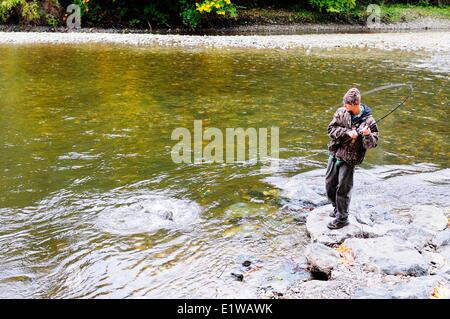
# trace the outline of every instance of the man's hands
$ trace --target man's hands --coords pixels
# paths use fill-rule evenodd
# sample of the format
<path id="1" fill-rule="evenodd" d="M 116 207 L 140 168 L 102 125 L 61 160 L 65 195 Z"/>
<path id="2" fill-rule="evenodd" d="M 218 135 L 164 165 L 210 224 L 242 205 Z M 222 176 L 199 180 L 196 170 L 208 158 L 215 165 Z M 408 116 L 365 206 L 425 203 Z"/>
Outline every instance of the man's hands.
<path id="1" fill-rule="evenodd" d="M 362 134 L 366 136 L 370 134 L 371 132 L 370 128 L 367 126 L 365 127 L 361 130 Z"/>
<path id="2" fill-rule="evenodd" d="M 347 134 L 348 135 L 353 139 L 356 139 L 358 136 L 358 134 L 356 130 L 350 130 L 352 131 L 348 131 Z"/>
<path id="3" fill-rule="evenodd" d="M 356 139 L 358 137 L 358 133 L 355 129 L 348 131 L 345 133 L 353 139 Z M 369 127 L 367 126 L 365 127 L 364 127 L 359 131 L 365 136 L 371 134 L 371 131 Z"/>

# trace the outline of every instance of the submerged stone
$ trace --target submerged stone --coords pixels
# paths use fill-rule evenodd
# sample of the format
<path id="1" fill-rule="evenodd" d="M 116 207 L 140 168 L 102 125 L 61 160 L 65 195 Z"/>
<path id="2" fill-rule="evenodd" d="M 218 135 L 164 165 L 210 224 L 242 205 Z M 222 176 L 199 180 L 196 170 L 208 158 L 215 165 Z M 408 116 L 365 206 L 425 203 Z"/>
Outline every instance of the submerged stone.
<path id="1" fill-rule="evenodd" d="M 118 207 L 113 203 L 111 207 L 104 208 L 99 214 L 96 220 L 96 224 L 102 229 L 111 233 L 122 235 L 141 233 L 149 233 L 157 231 L 161 229 L 181 229 L 191 226 L 198 221 L 202 208 L 197 203 L 187 200 L 172 198 L 161 195 L 140 197 L 130 199 L 130 203 L 124 203 Z"/>
<path id="2" fill-rule="evenodd" d="M 267 212 L 267 209 L 263 206 L 259 204 L 257 205 L 253 204 L 249 204 L 241 202 L 242 203 L 236 203 L 231 205 L 226 209 L 225 213 L 227 218 L 230 219 L 236 219 L 248 217 L 257 216 L 259 215 Z"/>

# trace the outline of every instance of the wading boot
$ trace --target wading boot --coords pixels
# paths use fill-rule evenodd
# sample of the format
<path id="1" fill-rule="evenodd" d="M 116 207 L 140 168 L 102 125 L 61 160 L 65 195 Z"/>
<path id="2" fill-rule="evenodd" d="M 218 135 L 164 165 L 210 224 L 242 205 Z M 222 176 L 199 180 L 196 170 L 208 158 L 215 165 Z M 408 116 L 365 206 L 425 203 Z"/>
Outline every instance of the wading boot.
<path id="1" fill-rule="evenodd" d="M 335 218 L 337 215 L 337 209 L 335 206 L 333 210 L 329 215 L 329 217 Z"/>
<path id="2" fill-rule="evenodd" d="M 342 220 L 338 219 L 334 219 L 334 220 L 327 224 L 327 227 L 332 230 L 337 229 L 343 228 L 344 227 L 348 225 L 349 225 L 349 223 L 348 219 Z"/>

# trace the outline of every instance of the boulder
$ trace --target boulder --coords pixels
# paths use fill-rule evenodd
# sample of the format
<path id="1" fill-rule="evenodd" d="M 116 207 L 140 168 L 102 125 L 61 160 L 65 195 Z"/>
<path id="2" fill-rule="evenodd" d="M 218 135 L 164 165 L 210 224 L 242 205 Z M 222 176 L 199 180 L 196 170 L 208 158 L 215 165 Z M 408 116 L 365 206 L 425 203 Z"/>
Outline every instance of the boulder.
<path id="1" fill-rule="evenodd" d="M 329 278 L 332 270 L 338 266 L 338 261 L 340 257 L 339 253 L 336 250 L 319 243 L 312 243 L 307 246 L 305 252 L 305 256 L 307 260 L 310 267 L 312 273 L 319 272 L 325 274 L 326 277 Z"/>
<path id="2" fill-rule="evenodd" d="M 423 227 L 436 232 L 446 229 L 448 224 L 448 220 L 445 214 L 445 210 L 431 205 L 415 205 L 410 210 L 411 219 L 412 223 L 418 226 Z"/>
<path id="3" fill-rule="evenodd" d="M 432 297 L 433 289 L 437 287 L 441 283 L 445 284 L 446 280 L 439 276 L 429 276 L 425 277 L 418 277 L 416 278 L 412 277 L 406 282 L 398 282 L 393 284 L 389 283 L 376 287 L 369 287 L 357 290 L 355 293 L 354 298 L 367 299 L 427 299 Z"/>
<path id="4" fill-rule="evenodd" d="M 397 237 L 407 242 L 415 248 L 421 250 L 426 246 L 431 243 L 436 234 L 435 232 L 430 230 L 427 228 L 415 224 L 411 224 L 399 229 L 394 229 L 387 232 L 388 235 Z"/>
<path id="5" fill-rule="evenodd" d="M 388 236 L 383 237 L 373 238 L 366 239 L 354 238 L 349 239 L 344 242 L 345 246 L 351 249 L 353 256 L 357 262 L 366 266 L 371 270 L 378 271 L 391 275 L 401 274 L 403 275 L 422 276 L 427 274 L 428 268 L 428 264 L 426 259 L 412 247 L 403 240 L 396 237 Z"/>
<path id="6" fill-rule="evenodd" d="M 449 264 L 450 266 L 450 245 L 445 245 L 447 246 L 443 246 L 438 249 L 437 252 L 438 253 L 444 257 L 448 265 Z"/>
<path id="7" fill-rule="evenodd" d="M 444 246 L 446 245 L 450 245 L 450 228 L 448 228 L 443 231 L 439 232 L 438 232 L 432 240 L 432 244 L 436 247 Z"/>
<path id="8" fill-rule="evenodd" d="M 429 273 L 433 275 L 438 273 L 443 270 L 446 265 L 446 262 L 445 257 L 438 253 L 427 251 L 423 251 L 422 254 L 427 261 L 427 262 L 429 266 Z"/>

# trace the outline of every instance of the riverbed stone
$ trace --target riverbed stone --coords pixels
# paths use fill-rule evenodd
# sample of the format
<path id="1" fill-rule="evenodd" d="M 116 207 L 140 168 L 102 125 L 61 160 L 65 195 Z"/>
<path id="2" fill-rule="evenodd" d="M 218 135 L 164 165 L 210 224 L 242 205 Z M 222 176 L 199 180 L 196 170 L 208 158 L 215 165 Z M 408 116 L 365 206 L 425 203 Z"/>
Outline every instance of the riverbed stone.
<path id="1" fill-rule="evenodd" d="M 317 272 L 325 273 L 326 277 L 330 277 L 331 271 L 337 267 L 340 256 L 336 250 L 319 243 L 312 243 L 307 246 L 305 250 L 305 256 L 307 260 L 310 267 L 312 273 Z"/>
<path id="2" fill-rule="evenodd" d="M 427 260 L 415 249 L 403 240 L 396 237 L 388 236 L 383 237 L 373 238 L 366 239 L 354 238 L 349 239 L 344 242 L 345 246 L 351 249 L 353 256 L 357 262 L 366 266 L 369 270 L 382 272 L 386 274 L 393 275 L 402 274 L 400 275 L 422 276 L 427 274 L 428 270 Z"/>
<path id="3" fill-rule="evenodd" d="M 441 231 L 446 229 L 448 224 L 448 220 L 443 209 L 430 205 L 415 205 L 410 210 L 411 219 L 413 224 L 429 229 L 433 231 Z"/>
<path id="4" fill-rule="evenodd" d="M 369 287 L 358 289 L 355 293 L 354 298 L 367 299 L 427 299 L 432 296 L 433 288 L 437 287 L 439 283 L 446 284 L 446 279 L 440 276 L 428 276 L 424 277 L 412 277 L 405 282 L 387 283 L 377 287 Z"/>

